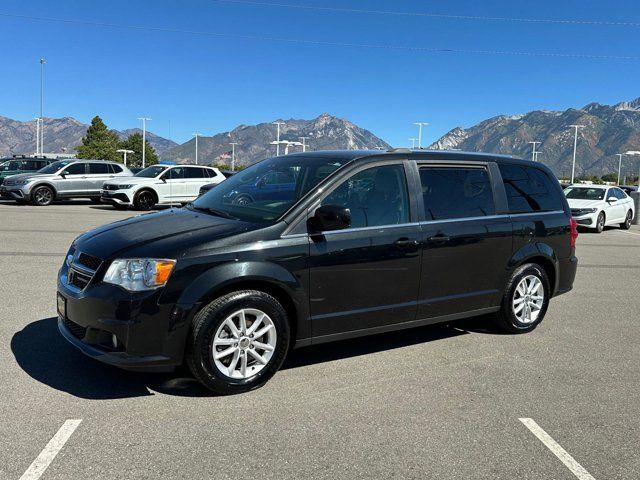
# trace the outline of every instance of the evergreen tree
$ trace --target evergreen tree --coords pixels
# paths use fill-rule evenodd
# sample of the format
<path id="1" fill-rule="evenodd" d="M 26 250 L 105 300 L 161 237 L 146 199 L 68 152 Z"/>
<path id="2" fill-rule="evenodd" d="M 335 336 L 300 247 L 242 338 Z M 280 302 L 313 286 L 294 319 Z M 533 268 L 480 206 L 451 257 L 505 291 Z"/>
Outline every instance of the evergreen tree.
<path id="1" fill-rule="evenodd" d="M 119 147 L 119 139 L 117 135 L 114 131 L 110 130 L 99 116 L 95 116 L 92 120 L 86 134 L 82 139 L 82 144 L 77 147 L 77 158 L 86 159 L 97 159 L 117 161 L 121 160 L 121 155 L 116 151 Z"/>
<path id="2" fill-rule="evenodd" d="M 142 167 L 142 147 L 143 143 L 141 134 L 137 132 L 132 134 L 127 138 L 121 142 L 119 148 L 130 150 L 134 152 L 127 155 L 127 162 L 129 167 Z M 149 166 L 158 163 L 159 159 L 155 149 L 150 145 L 148 141 L 145 141 L 146 148 L 145 149 L 145 166 Z"/>

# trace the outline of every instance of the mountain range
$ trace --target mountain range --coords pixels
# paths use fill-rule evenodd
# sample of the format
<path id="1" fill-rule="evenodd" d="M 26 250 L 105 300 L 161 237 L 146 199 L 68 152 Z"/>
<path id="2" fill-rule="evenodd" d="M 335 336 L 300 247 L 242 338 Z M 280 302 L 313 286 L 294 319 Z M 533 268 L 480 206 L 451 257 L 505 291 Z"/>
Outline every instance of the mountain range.
<path id="1" fill-rule="evenodd" d="M 571 108 L 564 111 L 539 110 L 517 115 L 502 115 L 487 119 L 469 128 L 456 127 L 429 147 L 436 149 L 456 149 L 510 154 L 532 159 L 532 141 L 541 142 L 536 147 L 539 152 L 538 160 L 546 164 L 559 176 L 570 176 L 574 143 L 574 129 L 569 125 L 584 125 L 579 134 L 577 148 L 576 175 L 598 175 L 617 172 L 618 164 L 617 153 L 640 150 L 640 98 L 632 101 L 609 105 L 591 103 L 579 109 Z M 638 160 L 623 162 L 623 174 L 638 173 Z"/>

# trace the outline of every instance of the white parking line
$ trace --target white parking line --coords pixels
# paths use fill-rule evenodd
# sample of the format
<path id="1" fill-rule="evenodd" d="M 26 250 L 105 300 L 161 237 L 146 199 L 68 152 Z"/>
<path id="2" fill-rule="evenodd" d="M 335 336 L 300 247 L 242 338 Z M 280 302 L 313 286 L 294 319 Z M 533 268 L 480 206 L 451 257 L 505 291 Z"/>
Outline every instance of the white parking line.
<path id="1" fill-rule="evenodd" d="M 595 480 L 593 476 L 588 473 L 569 453 L 565 450 L 532 419 L 528 418 L 519 418 L 520 421 L 555 455 L 559 458 L 572 473 L 580 480 Z"/>
<path id="2" fill-rule="evenodd" d="M 19 480 L 38 480 L 60 451 L 81 422 L 81 419 L 69 419 L 64 423 L 38 456 L 32 463 Z"/>

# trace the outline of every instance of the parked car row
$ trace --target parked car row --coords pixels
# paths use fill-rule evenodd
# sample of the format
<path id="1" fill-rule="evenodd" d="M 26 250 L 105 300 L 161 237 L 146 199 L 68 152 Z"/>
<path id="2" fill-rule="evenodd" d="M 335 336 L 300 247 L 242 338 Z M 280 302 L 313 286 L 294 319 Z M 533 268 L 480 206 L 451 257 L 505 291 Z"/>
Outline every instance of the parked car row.
<path id="1" fill-rule="evenodd" d="M 78 198 L 86 198 L 96 203 L 107 203 L 120 210 L 131 207 L 141 210 L 150 210 L 156 205 L 181 203 L 185 205 L 198 197 L 201 187 L 217 185 L 227 177 L 217 168 L 194 165 L 153 165 L 134 173 L 124 165 L 114 162 L 99 160 L 80 160 L 70 159 L 54 161 L 43 159 L 19 159 L 19 166 L 15 160 L 8 160 L 5 171 L 0 165 L 0 172 L 10 172 L 14 174 L 6 177 L 0 187 L 0 196 L 14 200 L 20 203 L 31 203 L 38 206 L 49 205 L 56 200 Z M 35 170 L 38 165 L 41 169 Z"/>
<path id="2" fill-rule="evenodd" d="M 579 226 L 595 230 L 598 234 L 607 226 L 619 225 L 621 229 L 629 229 L 635 214 L 635 205 L 633 200 L 622 188 L 603 185 L 569 185 L 564 191 L 573 217 Z"/>

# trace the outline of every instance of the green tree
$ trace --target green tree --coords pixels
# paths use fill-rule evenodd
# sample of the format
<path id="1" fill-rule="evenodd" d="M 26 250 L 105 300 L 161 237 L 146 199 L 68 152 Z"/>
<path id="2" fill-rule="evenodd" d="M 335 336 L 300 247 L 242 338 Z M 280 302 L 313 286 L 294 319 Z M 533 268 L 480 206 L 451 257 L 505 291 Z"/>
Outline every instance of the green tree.
<path id="1" fill-rule="evenodd" d="M 110 130 L 99 116 L 95 116 L 92 120 L 86 134 L 82 139 L 82 144 L 76 148 L 78 158 L 87 159 L 99 159 L 116 161 L 121 160 L 121 155 L 116 151 L 119 147 L 119 139 L 116 132 Z"/>
<path id="2" fill-rule="evenodd" d="M 132 134 L 127 138 L 121 142 L 119 148 L 130 150 L 134 152 L 127 155 L 127 162 L 129 167 L 142 167 L 142 148 L 143 144 L 142 135 L 137 132 Z M 145 166 L 156 164 L 159 160 L 158 156 L 154 148 L 150 145 L 148 141 L 145 141 L 146 148 L 145 149 Z"/>
<path id="3" fill-rule="evenodd" d="M 618 177 L 616 173 L 609 173 L 602 176 L 601 179 L 604 182 L 616 182 Z"/>

